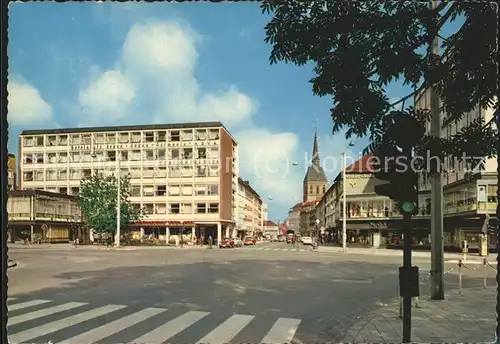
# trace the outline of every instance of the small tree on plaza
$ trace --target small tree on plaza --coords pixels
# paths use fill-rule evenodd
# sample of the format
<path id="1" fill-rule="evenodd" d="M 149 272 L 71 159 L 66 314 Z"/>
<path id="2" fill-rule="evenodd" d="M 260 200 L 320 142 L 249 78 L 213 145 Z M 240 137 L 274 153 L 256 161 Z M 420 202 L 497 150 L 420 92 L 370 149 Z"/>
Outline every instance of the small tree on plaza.
<path id="1" fill-rule="evenodd" d="M 107 236 L 112 238 L 116 235 L 117 212 L 117 194 L 118 186 L 116 177 L 114 175 L 105 177 L 95 174 L 87 178 L 84 178 L 80 183 L 80 192 L 77 198 L 77 203 L 81 210 L 83 216 L 88 227 L 101 236 Z M 123 233 L 127 230 L 131 222 L 141 220 L 144 214 L 142 210 L 132 207 L 129 199 L 131 195 L 130 178 L 126 176 L 120 178 L 120 194 L 121 198 L 120 205 L 120 227 Z"/>

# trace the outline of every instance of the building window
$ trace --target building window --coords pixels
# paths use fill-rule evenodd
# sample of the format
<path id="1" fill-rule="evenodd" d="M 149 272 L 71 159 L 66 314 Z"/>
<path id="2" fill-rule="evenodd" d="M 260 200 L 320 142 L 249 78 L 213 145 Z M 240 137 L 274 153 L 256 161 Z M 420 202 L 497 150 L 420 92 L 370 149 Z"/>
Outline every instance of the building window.
<path id="1" fill-rule="evenodd" d="M 38 147 L 43 147 L 44 145 L 44 136 L 36 136 L 35 139 L 35 146 Z"/>
<path id="2" fill-rule="evenodd" d="M 158 196 L 162 196 L 166 195 L 167 189 L 166 185 L 156 185 L 155 189 L 155 195 Z"/>
<path id="3" fill-rule="evenodd" d="M 209 140 L 218 140 L 219 138 L 219 129 L 210 129 L 209 132 Z"/>
<path id="4" fill-rule="evenodd" d="M 181 168 L 177 166 L 174 166 L 169 168 L 169 177 L 172 178 L 179 178 L 183 175 L 181 173 Z"/>
<path id="5" fill-rule="evenodd" d="M 170 210 L 170 214 L 179 214 L 180 212 L 180 207 L 179 203 L 171 203 L 169 209 Z"/>
<path id="6" fill-rule="evenodd" d="M 197 196 L 201 196 L 206 195 L 206 185 L 196 185 L 195 187 L 195 191 Z"/>
<path id="7" fill-rule="evenodd" d="M 148 215 L 153 214 L 154 212 L 154 205 L 152 204 L 144 204 L 144 213 Z"/>
<path id="8" fill-rule="evenodd" d="M 217 203 L 210 203 L 209 206 L 208 212 L 211 213 L 218 213 L 219 211 L 219 204 Z"/>
<path id="9" fill-rule="evenodd" d="M 33 158 L 32 154 L 24 154 L 23 160 L 25 164 L 32 164 L 33 162 Z"/>
<path id="10" fill-rule="evenodd" d="M 130 191 L 131 198 L 132 197 L 140 197 L 141 195 L 141 186 L 136 185 L 132 185 Z"/>
<path id="11" fill-rule="evenodd" d="M 197 129 L 196 132 L 196 140 L 201 141 L 206 140 L 207 138 L 207 130 L 205 129 Z"/>
<path id="12" fill-rule="evenodd" d="M 488 202 L 491 203 L 496 203 L 498 202 L 497 193 L 498 189 L 498 185 L 488 185 Z"/>
<path id="13" fill-rule="evenodd" d="M 27 171 L 23 173 L 23 180 L 26 181 L 33 181 L 33 171 Z"/>
<path id="14" fill-rule="evenodd" d="M 192 141 L 193 139 L 193 131 L 190 129 L 186 129 L 188 130 L 183 130 L 181 134 L 181 140 L 184 141 Z"/>
<path id="15" fill-rule="evenodd" d="M 219 166 L 213 165 L 211 167 L 210 165 L 209 172 L 209 176 L 212 177 L 218 177 L 219 175 Z"/>
<path id="16" fill-rule="evenodd" d="M 326 186 L 323 186 L 323 194 L 326 193 Z"/>
<path id="17" fill-rule="evenodd" d="M 168 189 L 168 192 L 169 196 L 179 196 L 180 194 L 180 186 L 178 185 L 170 185 Z"/>
<path id="18" fill-rule="evenodd" d="M 206 148 L 198 148 L 197 151 L 197 158 L 202 159 L 206 159 Z"/>
<path id="19" fill-rule="evenodd" d="M 205 166 L 197 166 L 196 169 L 196 176 L 199 177 L 206 177 L 207 175 L 207 170 Z"/>
<path id="20" fill-rule="evenodd" d="M 154 132 L 145 132 L 144 135 L 144 141 L 148 143 L 150 143 L 154 142 Z"/>
<path id="21" fill-rule="evenodd" d="M 197 203 L 197 213 L 206 213 L 206 203 Z"/>
<path id="22" fill-rule="evenodd" d="M 191 148 L 184 148 L 183 151 L 183 159 L 192 159 L 193 157 L 193 149 Z"/>
<path id="23" fill-rule="evenodd" d="M 193 207 L 192 203 L 183 203 L 181 206 L 181 213 L 184 214 L 192 214 L 193 212 Z"/>
<path id="24" fill-rule="evenodd" d="M 119 135 L 118 142 L 121 143 L 129 143 L 130 141 L 129 133 L 120 133 Z"/>
<path id="25" fill-rule="evenodd" d="M 141 133 L 139 132 L 133 132 L 131 135 L 131 139 L 132 143 L 140 143 L 141 141 Z"/>
<path id="26" fill-rule="evenodd" d="M 166 132 L 164 131 L 160 131 L 158 132 L 157 133 L 157 141 L 160 142 L 166 142 Z"/>
<path id="27" fill-rule="evenodd" d="M 170 159 L 179 159 L 180 155 L 180 150 L 175 148 L 174 149 L 170 149 Z"/>
<path id="28" fill-rule="evenodd" d="M 182 195 L 185 196 L 191 196 L 193 193 L 193 189 L 192 185 L 183 185 L 182 188 Z"/>
<path id="29" fill-rule="evenodd" d="M 154 196 L 154 186 L 152 185 L 144 185 L 143 188 L 143 196 L 147 197 L 150 196 Z"/>
<path id="30" fill-rule="evenodd" d="M 218 195 L 219 193 L 219 185 L 215 184 L 210 184 L 212 185 L 208 185 L 208 195 Z"/>
<path id="31" fill-rule="evenodd" d="M 158 203 L 156 204 L 155 205 L 155 213 L 158 214 L 166 214 L 166 204 L 164 203 Z"/>
<path id="32" fill-rule="evenodd" d="M 110 133 L 106 134 L 106 143 L 109 144 L 115 144 L 116 142 L 116 134 L 114 133 Z"/>
<path id="33" fill-rule="evenodd" d="M 175 142 L 181 141 L 180 140 L 180 134 L 179 130 L 175 130 L 170 132 L 170 141 Z"/>
<path id="34" fill-rule="evenodd" d="M 184 166 L 182 169 L 182 177 L 185 178 L 189 178 L 193 177 L 193 168 L 189 166 L 190 167 Z"/>
<path id="35" fill-rule="evenodd" d="M 26 147 L 33 147 L 34 145 L 34 141 L 33 137 L 29 136 L 28 137 L 24 137 L 23 140 L 23 146 Z"/>

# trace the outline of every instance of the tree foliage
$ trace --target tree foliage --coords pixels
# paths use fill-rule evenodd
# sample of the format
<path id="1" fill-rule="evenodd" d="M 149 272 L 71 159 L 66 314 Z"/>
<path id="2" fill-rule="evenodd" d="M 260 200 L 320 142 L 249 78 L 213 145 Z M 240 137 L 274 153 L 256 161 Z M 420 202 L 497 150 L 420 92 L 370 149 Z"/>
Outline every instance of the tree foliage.
<path id="1" fill-rule="evenodd" d="M 85 221 L 88 227 L 98 233 L 115 235 L 116 231 L 117 215 L 117 195 L 118 193 L 117 180 L 114 175 L 105 177 L 95 174 L 87 178 L 84 178 L 80 183 L 80 192 L 77 199 L 77 203 L 81 210 Z M 131 195 L 130 180 L 128 176 L 120 178 L 120 194 L 121 198 L 120 205 L 120 228 L 125 231 L 131 222 L 141 220 L 143 216 L 143 209 L 137 209 L 131 206 L 129 199 Z"/>
<path id="2" fill-rule="evenodd" d="M 498 84 L 496 39 L 497 29 L 496 3 L 490 2 L 440 2 L 435 9 L 431 9 L 428 2 L 406 1 L 280 1 L 264 0 L 261 5 L 262 11 L 273 15 L 266 27 L 266 42 L 272 44 L 270 59 L 271 64 L 281 61 L 302 65 L 313 62 L 316 76 L 311 79 L 313 93 L 320 96 L 331 96 L 333 104 L 330 111 L 333 122 L 333 133 L 347 126 L 347 137 L 368 135 L 372 142 L 371 149 L 387 138 L 386 124 L 396 112 L 416 115 L 416 111 L 410 107 L 405 108 L 404 104 L 425 89 L 431 86 L 438 91 L 441 102 L 441 110 L 447 113 L 446 121 L 458 121 L 468 112 L 478 107 L 498 108 Z M 459 134 L 439 140 L 426 136 L 420 144 L 421 148 L 442 155 L 496 155 L 498 132 L 491 122 L 487 123 L 474 122 Z M 390 103 L 386 90 L 387 84 L 399 80 L 414 89 L 397 103 Z M 460 17 L 465 21 L 457 32 L 446 38 L 438 36 L 445 24 L 455 21 Z M 443 56 L 435 56 L 429 47 L 436 36 L 441 37 Z M 428 112 L 418 114 L 428 117 Z"/>

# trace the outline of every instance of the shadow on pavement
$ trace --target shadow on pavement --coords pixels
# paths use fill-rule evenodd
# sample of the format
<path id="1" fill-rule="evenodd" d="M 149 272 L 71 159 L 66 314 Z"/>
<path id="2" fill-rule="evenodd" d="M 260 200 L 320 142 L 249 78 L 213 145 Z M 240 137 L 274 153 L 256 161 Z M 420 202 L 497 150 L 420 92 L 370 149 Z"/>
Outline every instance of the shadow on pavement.
<path id="1" fill-rule="evenodd" d="M 47 288 L 25 294 L 14 295 L 19 298 L 56 300 L 61 303 L 73 301 L 88 302 L 94 304 L 136 305 L 142 307 L 158 307 L 181 311 L 194 310 L 294 318 L 303 320 L 296 337 L 300 342 L 307 343 L 340 340 L 349 326 L 361 315 L 374 309 L 376 304 L 386 304 L 397 295 L 397 262 L 393 264 L 377 264 L 357 261 L 315 262 L 284 260 L 269 261 L 252 259 L 218 263 L 211 261 L 170 265 L 122 267 L 94 271 L 72 272 L 57 274 L 51 277 L 66 281 L 57 287 Z M 473 285 L 481 284 L 481 277 L 476 282 L 474 276 L 468 276 L 467 283 Z M 421 287 L 421 292 L 428 292 Z"/>

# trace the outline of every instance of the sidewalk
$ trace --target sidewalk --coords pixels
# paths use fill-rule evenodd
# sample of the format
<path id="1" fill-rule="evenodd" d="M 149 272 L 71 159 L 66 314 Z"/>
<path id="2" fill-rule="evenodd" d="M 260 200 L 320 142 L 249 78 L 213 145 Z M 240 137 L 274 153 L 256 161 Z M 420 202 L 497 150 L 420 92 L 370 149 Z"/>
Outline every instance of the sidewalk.
<path id="1" fill-rule="evenodd" d="M 8 243 L 8 249 L 19 250 L 31 250 L 29 249 L 38 250 L 114 250 L 125 251 L 148 250 L 165 250 L 188 249 L 208 249 L 208 245 L 189 245 L 185 244 L 182 248 L 181 245 L 175 246 L 169 246 L 163 245 L 153 246 L 155 245 L 149 246 L 146 245 L 142 246 L 121 246 L 120 248 L 112 247 L 113 246 L 107 247 L 103 245 L 79 245 L 76 249 L 73 244 L 65 243 L 67 244 L 34 244 L 28 245 L 16 244 Z M 265 242 L 256 242 L 257 245 L 264 243 Z M 217 249 L 217 245 L 213 245 L 213 249 Z"/>
<path id="2" fill-rule="evenodd" d="M 380 248 L 351 248 L 347 247 L 347 254 L 367 255 L 378 256 L 396 256 L 403 257 L 403 250 L 396 250 Z M 332 246 L 319 246 L 318 250 L 319 252 L 340 253 L 344 253 L 342 247 Z M 453 259 L 458 262 L 459 259 L 463 259 L 463 254 L 457 253 L 446 253 L 445 251 L 444 256 L 445 259 Z M 431 257 L 431 252 L 429 251 L 412 251 L 412 257 Z M 482 260 L 482 258 L 477 254 L 467 254 L 467 260 Z"/>
<path id="3" fill-rule="evenodd" d="M 456 291 L 448 292 L 444 301 L 436 301 L 425 298 L 420 299 L 419 308 L 412 307 L 412 342 L 428 343 L 433 342 L 453 342 L 457 343 L 472 342 L 478 343 L 495 341 L 496 315 L 495 311 L 496 297 L 496 288 L 492 287 L 487 289 L 479 288 L 467 288 L 462 295 Z M 348 329 L 342 342 L 368 343 L 383 342 L 402 342 L 402 321 L 399 317 L 399 299 L 394 299 L 391 303 L 380 307 L 358 318 L 356 322 Z"/>

